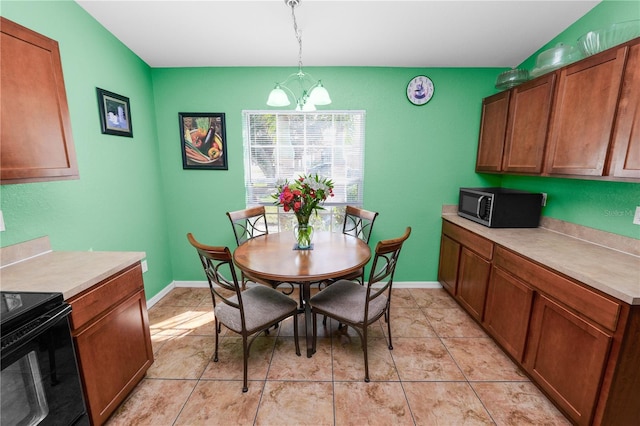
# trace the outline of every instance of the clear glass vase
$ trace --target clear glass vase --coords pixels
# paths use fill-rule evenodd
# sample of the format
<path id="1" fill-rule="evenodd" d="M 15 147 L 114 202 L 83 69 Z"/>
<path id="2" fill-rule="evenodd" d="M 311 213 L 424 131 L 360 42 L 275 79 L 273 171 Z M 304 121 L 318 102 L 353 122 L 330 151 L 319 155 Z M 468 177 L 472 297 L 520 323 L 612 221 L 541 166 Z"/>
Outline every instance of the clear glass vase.
<path id="1" fill-rule="evenodd" d="M 310 249 L 312 241 L 314 230 L 312 225 L 299 223 L 294 227 L 294 235 L 296 239 L 298 249 Z"/>

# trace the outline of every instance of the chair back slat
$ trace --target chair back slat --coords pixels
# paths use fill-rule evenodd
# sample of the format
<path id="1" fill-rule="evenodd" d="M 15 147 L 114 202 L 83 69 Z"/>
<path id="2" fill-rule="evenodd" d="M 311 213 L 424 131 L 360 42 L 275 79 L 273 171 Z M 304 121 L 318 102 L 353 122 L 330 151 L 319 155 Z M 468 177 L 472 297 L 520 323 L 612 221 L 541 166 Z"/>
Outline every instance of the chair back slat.
<path id="1" fill-rule="evenodd" d="M 391 295 L 391 289 L 396 266 L 403 243 L 407 240 L 411 232 L 411 228 L 407 227 L 403 236 L 395 239 L 383 240 L 378 242 L 375 249 L 375 256 L 371 267 L 368 285 L 368 291 L 367 298 L 369 302 L 383 294 L 388 292 L 388 299 Z M 375 288 L 371 288 L 373 284 L 379 284 Z M 379 283 L 383 283 L 380 287 Z"/>
<path id="2" fill-rule="evenodd" d="M 240 245 L 248 240 L 268 233 L 268 227 L 266 217 L 265 206 L 258 206 L 250 208 L 226 213 L 230 220 L 237 244 Z"/>
<path id="3" fill-rule="evenodd" d="M 235 269 L 233 265 L 232 256 L 228 247 L 214 246 L 205 245 L 197 241 L 190 232 L 187 237 L 192 246 L 196 248 L 200 260 L 207 278 L 212 297 L 214 309 L 216 305 L 216 296 L 221 302 L 240 310 L 243 323 L 244 323 L 244 315 L 242 307 L 242 299 L 240 286 L 239 286 Z M 231 299 L 232 296 L 236 296 L 237 302 Z"/>
<path id="4" fill-rule="evenodd" d="M 349 235 L 356 237 L 367 243 L 369 242 L 374 223 L 378 213 L 362 209 L 352 206 L 346 206 L 345 213 L 345 218 L 343 224 L 343 233 Z"/>

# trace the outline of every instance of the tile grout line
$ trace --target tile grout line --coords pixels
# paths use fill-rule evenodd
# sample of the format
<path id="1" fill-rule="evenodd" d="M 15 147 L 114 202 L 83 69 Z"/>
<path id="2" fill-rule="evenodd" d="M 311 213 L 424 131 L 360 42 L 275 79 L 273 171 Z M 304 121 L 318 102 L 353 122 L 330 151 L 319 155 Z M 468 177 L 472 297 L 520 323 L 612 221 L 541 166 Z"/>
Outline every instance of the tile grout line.
<path id="1" fill-rule="evenodd" d="M 480 338 L 479 336 L 462 336 L 458 337 L 454 336 L 447 337 L 448 334 L 452 334 L 447 327 L 439 332 L 434 328 L 432 319 L 427 314 L 429 307 L 440 306 L 441 309 L 445 309 L 444 302 L 436 299 L 425 306 L 420 306 L 416 297 L 412 292 L 409 292 L 410 298 L 406 299 L 402 298 L 412 306 L 399 306 L 395 305 L 390 311 L 395 311 L 399 308 L 418 309 L 425 318 L 426 323 L 432 330 L 433 334 L 444 348 L 446 352 L 456 366 L 462 374 L 463 380 L 449 380 L 445 381 L 435 380 L 433 381 L 438 382 L 466 383 L 467 387 L 471 388 L 473 396 L 480 402 L 480 405 L 485 411 L 489 419 L 496 424 L 494 416 L 489 410 L 486 402 L 482 400 L 473 384 L 478 383 L 490 383 L 494 382 L 501 383 L 522 383 L 517 380 L 482 380 L 472 381 L 461 367 L 460 360 L 455 358 L 451 350 L 457 348 L 454 346 L 448 347 L 443 340 L 464 338 L 466 340 L 476 340 Z M 336 380 L 336 363 L 335 365 L 336 346 L 338 337 L 333 333 L 329 333 L 330 345 L 331 379 L 333 418 L 333 426 L 339 426 L 337 415 L 340 411 L 337 402 L 336 385 L 339 383 L 356 383 L 362 380 Z M 267 383 L 269 380 L 269 373 L 276 367 L 272 364 L 276 358 L 276 347 L 279 340 L 288 339 L 288 336 L 283 336 L 284 329 L 280 327 L 274 337 L 274 342 L 269 359 L 265 378 L 262 384 L 262 388 L 259 392 L 259 396 L 253 421 L 256 426 L 258 417 L 260 410 L 260 404 L 265 401 L 264 397 Z M 211 356 L 203 369 L 198 378 L 192 379 L 167 379 L 170 380 L 181 380 L 194 381 L 195 385 L 191 389 L 172 422 L 167 418 L 167 424 L 177 425 L 179 417 L 188 414 L 187 406 L 190 399 L 194 396 L 196 387 L 205 382 L 214 381 L 226 381 L 237 382 L 233 380 L 209 379 L 204 378 L 204 373 L 211 364 L 212 358 Z M 398 378 L 412 421 L 414 425 L 418 424 L 414 412 L 414 407 L 411 406 L 405 386 L 409 383 L 422 383 L 430 380 L 403 380 L 398 369 L 397 360 L 393 350 L 388 350 L 394 370 Z M 184 306 L 185 298 L 176 298 L 164 306 L 175 306 L 175 307 L 188 309 L 192 306 Z M 210 336 L 206 328 L 200 328 L 200 324 L 196 324 L 191 329 L 199 336 Z M 388 327 L 381 321 L 376 323 L 382 330 L 382 336 L 387 344 L 389 336 L 384 333 Z M 282 380 L 286 382 L 305 382 L 309 380 Z M 204 308 L 204 299 L 201 299 L 198 307 Z M 160 377 L 149 379 L 154 381 L 159 380 L 167 380 Z M 378 383 L 391 383 L 395 381 L 382 380 Z M 162 342 L 160 348 L 164 347 L 169 340 Z M 439 318 L 437 315 L 433 317 L 437 323 Z M 314 380 L 317 382 L 328 382 L 325 380 Z M 256 381 L 249 381 L 257 386 Z M 497 415 L 501 415 L 501 411 L 497 411 Z M 401 299 L 398 296 L 394 299 Z M 207 305 L 211 304 L 210 299 Z M 392 321 L 391 314 L 389 320 Z M 225 338 L 221 336 L 221 341 Z M 443 327 L 438 323 L 441 329 Z M 445 335 L 441 335 L 443 331 Z M 442 323 L 446 325 L 449 323 Z"/>

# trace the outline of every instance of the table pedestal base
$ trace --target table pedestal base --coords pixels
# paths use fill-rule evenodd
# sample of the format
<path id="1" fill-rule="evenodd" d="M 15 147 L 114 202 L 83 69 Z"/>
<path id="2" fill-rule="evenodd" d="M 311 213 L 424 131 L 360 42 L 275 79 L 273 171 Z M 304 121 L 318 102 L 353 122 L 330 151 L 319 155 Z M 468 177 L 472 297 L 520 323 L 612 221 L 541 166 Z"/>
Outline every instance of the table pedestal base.
<path id="1" fill-rule="evenodd" d="M 304 282 L 300 283 L 301 289 L 300 312 L 304 312 L 305 322 L 305 329 L 307 352 L 307 357 L 311 358 L 314 352 L 312 348 L 313 344 L 313 331 L 312 318 L 311 307 L 309 302 L 310 298 L 310 290 L 311 282 Z"/>

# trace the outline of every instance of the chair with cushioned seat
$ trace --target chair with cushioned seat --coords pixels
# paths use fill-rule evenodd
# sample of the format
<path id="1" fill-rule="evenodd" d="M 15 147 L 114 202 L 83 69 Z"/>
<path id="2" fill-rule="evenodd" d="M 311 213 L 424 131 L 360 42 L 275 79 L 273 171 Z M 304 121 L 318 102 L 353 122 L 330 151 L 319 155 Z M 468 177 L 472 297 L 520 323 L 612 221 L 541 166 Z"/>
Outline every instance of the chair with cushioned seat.
<path id="1" fill-rule="evenodd" d="M 350 235 L 360 239 L 368 244 L 369 242 L 374 223 L 379 213 L 347 205 L 345 211 L 345 216 L 343 224 L 343 234 Z M 325 281 L 321 284 L 328 286 L 337 281 L 342 279 L 344 280 L 357 281 L 364 286 L 365 270 L 363 267 L 344 276 Z M 322 323 L 326 325 L 326 315 Z"/>
<path id="2" fill-rule="evenodd" d="M 366 286 L 353 281 L 341 280 L 334 283 L 311 298 L 310 303 L 313 320 L 313 351 L 315 352 L 317 337 L 317 325 L 316 314 L 325 315 L 353 328 L 360 337 L 364 354 L 365 376 L 365 382 L 369 382 L 369 375 L 367 345 L 368 327 L 384 315 L 388 328 L 388 348 L 393 350 L 389 312 L 393 279 L 400 252 L 404 242 L 410 236 L 411 228 L 407 227 L 404 235 L 398 238 L 380 241 L 377 244 L 368 282 Z"/>
<path id="3" fill-rule="evenodd" d="M 187 237 L 190 243 L 197 251 L 206 275 L 210 289 L 215 317 L 215 343 L 214 362 L 218 361 L 219 336 L 221 329 L 221 324 L 242 336 L 243 348 L 243 393 L 248 391 L 248 361 L 251 344 L 260 333 L 264 331 L 289 317 L 293 317 L 295 347 L 296 353 L 300 357 L 297 316 L 298 312 L 297 302 L 289 297 L 271 288 L 264 286 L 255 286 L 243 291 L 238 282 L 229 247 L 221 247 L 204 245 L 195 240 L 192 234 L 188 232 Z"/>

